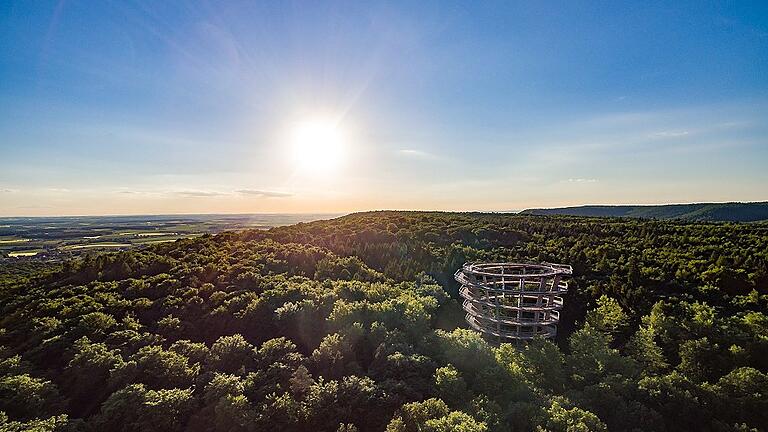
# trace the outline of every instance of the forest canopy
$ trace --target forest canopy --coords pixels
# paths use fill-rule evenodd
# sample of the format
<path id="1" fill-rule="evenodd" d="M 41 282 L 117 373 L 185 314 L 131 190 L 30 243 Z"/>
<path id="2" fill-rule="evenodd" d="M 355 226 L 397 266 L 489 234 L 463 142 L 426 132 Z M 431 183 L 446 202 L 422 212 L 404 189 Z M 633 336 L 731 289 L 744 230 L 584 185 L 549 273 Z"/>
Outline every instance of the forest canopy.
<path id="1" fill-rule="evenodd" d="M 768 202 L 732 202 L 728 203 L 703 203 L 681 204 L 646 205 L 629 206 L 625 205 L 608 205 L 596 206 L 592 205 L 560 208 L 532 209 L 523 210 L 521 214 L 536 215 L 559 215 L 605 217 L 626 217 L 660 219 L 668 219 L 692 221 L 727 222 L 752 222 L 768 220 Z"/>
<path id="2" fill-rule="evenodd" d="M 0 430 L 7 431 L 501 431 L 766 430 L 768 424 L 768 224 L 703 223 L 558 216 L 408 212 L 372 212 L 260 231 L 231 232 L 159 244 L 135 251 L 89 255 L 59 264 L 18 266 L 0 270 Z M 575 268 L 556 340 L 536 340 L 522 347 L 491 344 L 466 327 L 452 274 L 466 261 L 566 262 Z"/>

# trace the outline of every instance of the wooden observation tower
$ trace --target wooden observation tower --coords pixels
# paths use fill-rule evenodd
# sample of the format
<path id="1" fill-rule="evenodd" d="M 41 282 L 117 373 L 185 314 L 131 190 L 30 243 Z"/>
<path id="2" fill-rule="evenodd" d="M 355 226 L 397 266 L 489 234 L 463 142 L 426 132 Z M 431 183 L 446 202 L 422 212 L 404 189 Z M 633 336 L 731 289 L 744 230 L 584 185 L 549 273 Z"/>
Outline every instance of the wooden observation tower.
<path id="1" fill-rule="evenodd" d="M 572 274 L 572 267 L 568 265 L 546 263 L 538 264 L 508 263 L 466 263 L 455 274 L 455 279 L 462 285 L 460 290 L 467 321 L 472 328 L 482 333 L 490 340 L 499 342 L 515 342 L 526 341 L 536 337 L 551 338 L 556 335 L 559 311 L 563 306 L 562 294 L 568 290 L 567 280 Z"/>

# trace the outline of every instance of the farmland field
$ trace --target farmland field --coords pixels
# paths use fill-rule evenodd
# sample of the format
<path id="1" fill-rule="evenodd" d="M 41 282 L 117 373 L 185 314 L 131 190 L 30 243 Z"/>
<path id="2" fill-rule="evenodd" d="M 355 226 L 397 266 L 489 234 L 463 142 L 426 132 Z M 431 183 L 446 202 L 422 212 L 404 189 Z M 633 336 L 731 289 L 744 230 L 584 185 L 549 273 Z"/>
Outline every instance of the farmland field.
<path id="1" fill-rule="evenodd" d="M 0 218 L 0 260 L 26 260 L 57 261 L 92 251 L 125 250 L 152 244 L 172 242 L 179 239 L 198 237 L 205 234 L 213 234 L 228 230 L 247 229 L 266 229 L 278 226 L 331 218 L 339 215 L 331 214 L 243 214 L 239 215 L 200 215 L 132 216 L 44 217 L 40 218 L 26 217 Z"/>

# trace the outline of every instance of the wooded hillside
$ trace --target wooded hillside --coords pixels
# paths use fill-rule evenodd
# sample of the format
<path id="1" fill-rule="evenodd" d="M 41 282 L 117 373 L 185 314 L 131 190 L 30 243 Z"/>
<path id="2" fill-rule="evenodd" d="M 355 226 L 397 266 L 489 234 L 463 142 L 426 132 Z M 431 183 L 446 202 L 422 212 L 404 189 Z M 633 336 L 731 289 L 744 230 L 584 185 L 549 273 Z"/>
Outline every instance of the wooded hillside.
<path id="1" fill-rule="evenodd" d="M 768 224 L 698 224 L 639 220 L 454 213 L 373 212 L 261 231 L 230 233 L 160 244 L 137 251 L 92 255 L 68 263 L 0 270 L 0 430 L 75 431 L 488 431 L 685 430 L 742 431 L 768 428 Z M 566 299 L 557 341 L 537 340 L 519 351 L 510 345 L 492 346 L 465 327 L 452 274 L 463 262 L 476 260 L 547 261 L 572 264 L 575 276 Z"/>
<path id="2" fill-rule="evenodd" d="M 521 212 L 522 214 L 539 215 L 562 215 L 596 217 L 624 217 L 658 219 L 664 220 L 668 219 L 689 221 L 728 222 L 751 222 L 768 220 L 768 202 L 755 202 L 751 203 L 707 203 L 625 206 L 616 205 L 596 206 L 586 206 L 540 209 L 528 209 Z"/>

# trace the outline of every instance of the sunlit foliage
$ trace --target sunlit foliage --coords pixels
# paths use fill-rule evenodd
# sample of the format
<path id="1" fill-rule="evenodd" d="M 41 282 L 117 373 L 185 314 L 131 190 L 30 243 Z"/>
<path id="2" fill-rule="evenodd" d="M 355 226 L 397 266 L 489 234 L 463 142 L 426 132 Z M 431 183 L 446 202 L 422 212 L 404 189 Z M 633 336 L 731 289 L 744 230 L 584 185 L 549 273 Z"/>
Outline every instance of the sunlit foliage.
<path id="1" fill-rule="evenodd" d="M 748 430 L 768 427 L 768 316 L 768 226 L 761 224 L 689 224 L 676 222 L 473 214 L 375 212 L 270 230 L 228 233 L 155 245 L 138 251 L 93 255 L 59 265 L 26 267 L 3 272 L 0 288 L 0 430 L 73 431 L 427 431 Z M 571 263 L 576 271 L 556 341 L 537 340 L 520 347 L 490 344 L 465 326 L 452 274 L 463 262 L 474 260 L 527 260 Z"/>

